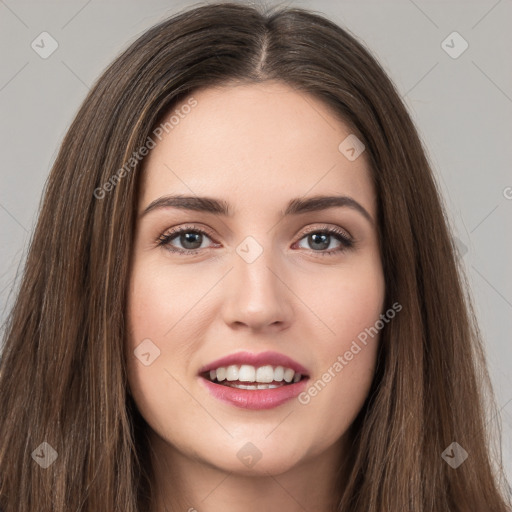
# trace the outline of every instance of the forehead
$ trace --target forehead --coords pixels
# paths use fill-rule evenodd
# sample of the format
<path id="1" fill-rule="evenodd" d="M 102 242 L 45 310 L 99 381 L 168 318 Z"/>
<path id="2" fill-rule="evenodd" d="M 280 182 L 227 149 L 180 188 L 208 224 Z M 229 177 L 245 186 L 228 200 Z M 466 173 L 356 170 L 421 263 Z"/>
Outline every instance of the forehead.
<path id="1" fill-rule="evenodd" d="M 237 210 L 254 207 L 278 209 L 291 197 L 321 194 L 343 194 L 357 197 L 370 212 L 374 211 L 373 190 L 365 153 L 352 162 L 340 151 L 339 146 L 352 132 L 324 103 L 305 93 L 280 82 L 266 82 L 261 84 L 226 86 L 199 90 L 175 106 L 163 121 L 173 121 L 144 162 L 141 199 L 146 203 L 165 193 L 208 195 L 228 198 Z"/>

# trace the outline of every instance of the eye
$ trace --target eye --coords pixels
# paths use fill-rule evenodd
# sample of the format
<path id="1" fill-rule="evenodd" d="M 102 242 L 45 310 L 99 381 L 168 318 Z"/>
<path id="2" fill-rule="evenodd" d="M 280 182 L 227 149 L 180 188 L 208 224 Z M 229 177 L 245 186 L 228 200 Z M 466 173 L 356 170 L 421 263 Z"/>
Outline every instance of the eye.
<path id="1" fill-rule="evenodd" d="M 327 226 L 310 230 L 304 234 L 295 245 L 304 240 L 310 245 L 311 252 L 320 255 L 334 255 L 350 249 L 355 246 L 355 242 L 346 232 L 340 228 Z M 212 236 L 204 230 L 193 226 L 182 226 L 161 235 L 158 239 L 158 245 L 173 253 L 193 255 L 210 246 L 204 244 L 208 239 L 212 240 Z M 332 240 L 339 242 L 336 247 L 328 251 L 324 250 L 330 247 Z M 178 243 L 182 246 L 180 247 L 175 245 Z"/>
<path id="2" fill-rule="evenodd" d="M 206 231 L 195 227 L 183 226 L 172 230 L 168 233 L 163 234 L 159 237 L 158 246 L 163 246 L 171 252 L 190 254 L 193 254 L 204 248 L 203 243 L 206 238 L 210 238 Z M 175 238 L 183 247 L 177 247 L 173 244 L 177 242 L 171 243 Z"/>
<path id="3" fill-rule="evenodd" d="M 307 232 L 299 241 L 306 240 L 306 242 L 312 250 L 312 252 L 324 256 L 334 255 L 354 247 L 354 240 L 342 229 L 335 227 L 326 227 L 320 229 L 316 228 Z M 333 239 L 338 242 L 338 246 L 328 251 L 324 251 L 331 245 Z"/>

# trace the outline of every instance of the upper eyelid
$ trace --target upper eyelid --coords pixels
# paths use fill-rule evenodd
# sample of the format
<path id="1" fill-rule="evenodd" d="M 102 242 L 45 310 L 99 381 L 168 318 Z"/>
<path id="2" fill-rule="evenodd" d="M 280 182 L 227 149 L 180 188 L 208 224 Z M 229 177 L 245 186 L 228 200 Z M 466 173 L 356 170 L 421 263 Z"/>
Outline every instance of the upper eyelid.
<path id="1" fill-rule="evenodd" d="M 347 235 L 347 238 L 352 240 L 354 238 L 351 234 L 347 229 L 340 226 L 330 225 L 324 224 L 323 226 L 317 227 L 319 226 L 308 228 L 304 230 L 300 231 L 300 233 L 304 236 L 310 233 L 320 231 L 324 231 L 339 230 L 343 232 Z"/>

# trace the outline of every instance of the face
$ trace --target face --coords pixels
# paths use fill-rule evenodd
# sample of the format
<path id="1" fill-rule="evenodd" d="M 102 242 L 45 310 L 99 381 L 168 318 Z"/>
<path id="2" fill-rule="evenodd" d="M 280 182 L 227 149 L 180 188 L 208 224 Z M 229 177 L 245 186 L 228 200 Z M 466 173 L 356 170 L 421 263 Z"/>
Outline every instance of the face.
<path id="1" fill-rule="evenodd" d="M 156 440 L 180 455 L 226 471 L 279 473 L 336 449 L 367 396 L 374 372 L 379 334 L 362 336 L 379 321 L 384 305 L 384 282 L 377 236 L 376 198 L 365 153 L 351 160 L 338 148 L 351 132 L 322 102 L 277 82 L 203 89 L 176 107 L 169 125 L 144 162 L 129 288 L 127 358 L 130 392 Z M 175 195 L 216 199 L 227 212 L 186 207 L 168 199 Z M 354 202 L 319 204 L 286 212 L 292 199 L 303 201 L 322 196 L 348 197 Z M 236 354 L 222 365 L 228 374 L 224 384 L 211 382 L 199 374 L 218 360 Z M 265 390 L 236 389 L 233 384 L 249 385 L 251 377 L 268 382 L 268 369 L 256 370 L 271 365 L 270 379 L 276 387 Z M 285 382 L 300 364 L 303 376 L 297 384 Z M 251 468 L 247 455 L 261 457 Z M 223 378 L 221 369 L 212 378 Z"/>

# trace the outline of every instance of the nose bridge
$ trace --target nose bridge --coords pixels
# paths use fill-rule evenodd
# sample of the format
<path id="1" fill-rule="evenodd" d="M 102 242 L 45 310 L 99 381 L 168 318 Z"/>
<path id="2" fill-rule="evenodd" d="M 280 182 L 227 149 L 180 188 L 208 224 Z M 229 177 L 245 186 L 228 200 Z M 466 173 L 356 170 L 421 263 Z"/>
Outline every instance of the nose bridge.
<path id="1" fill-rule="evenodd" d="M 278 322 L 288 322 L 292 313 L 287 288 L 283 282 L 282 267 L 278 252 L 271 246 L 272 236 L 261 235 L 260 239 L 265 238 L 261 243 L 253 236 L 247 236 L 236 248 L 233 258 L 233 270 L 230 274 L 228 298 L 225 302 L 225 313 L 227 322 L 237 322 L 260 327 Z"/>
<path id="2" fill-rule="evenodd" d="M 276 252 L 271 245 L 272 241 L 272 236 L 266 236 L 264 241 L 260 235 L 261 242 L 252 236 L 247 236 L 236 248 L 236 255 L 234 263 L 234 274 L 233 279 L 241 285 L 241 290 L 247 291 L 249 295 L 256 299 L 262 295 L 267 295 L 267 300 L 279 293 L 276 284 L 277 276 L 269 270 L 280 266 L 277 261 Z"/>

